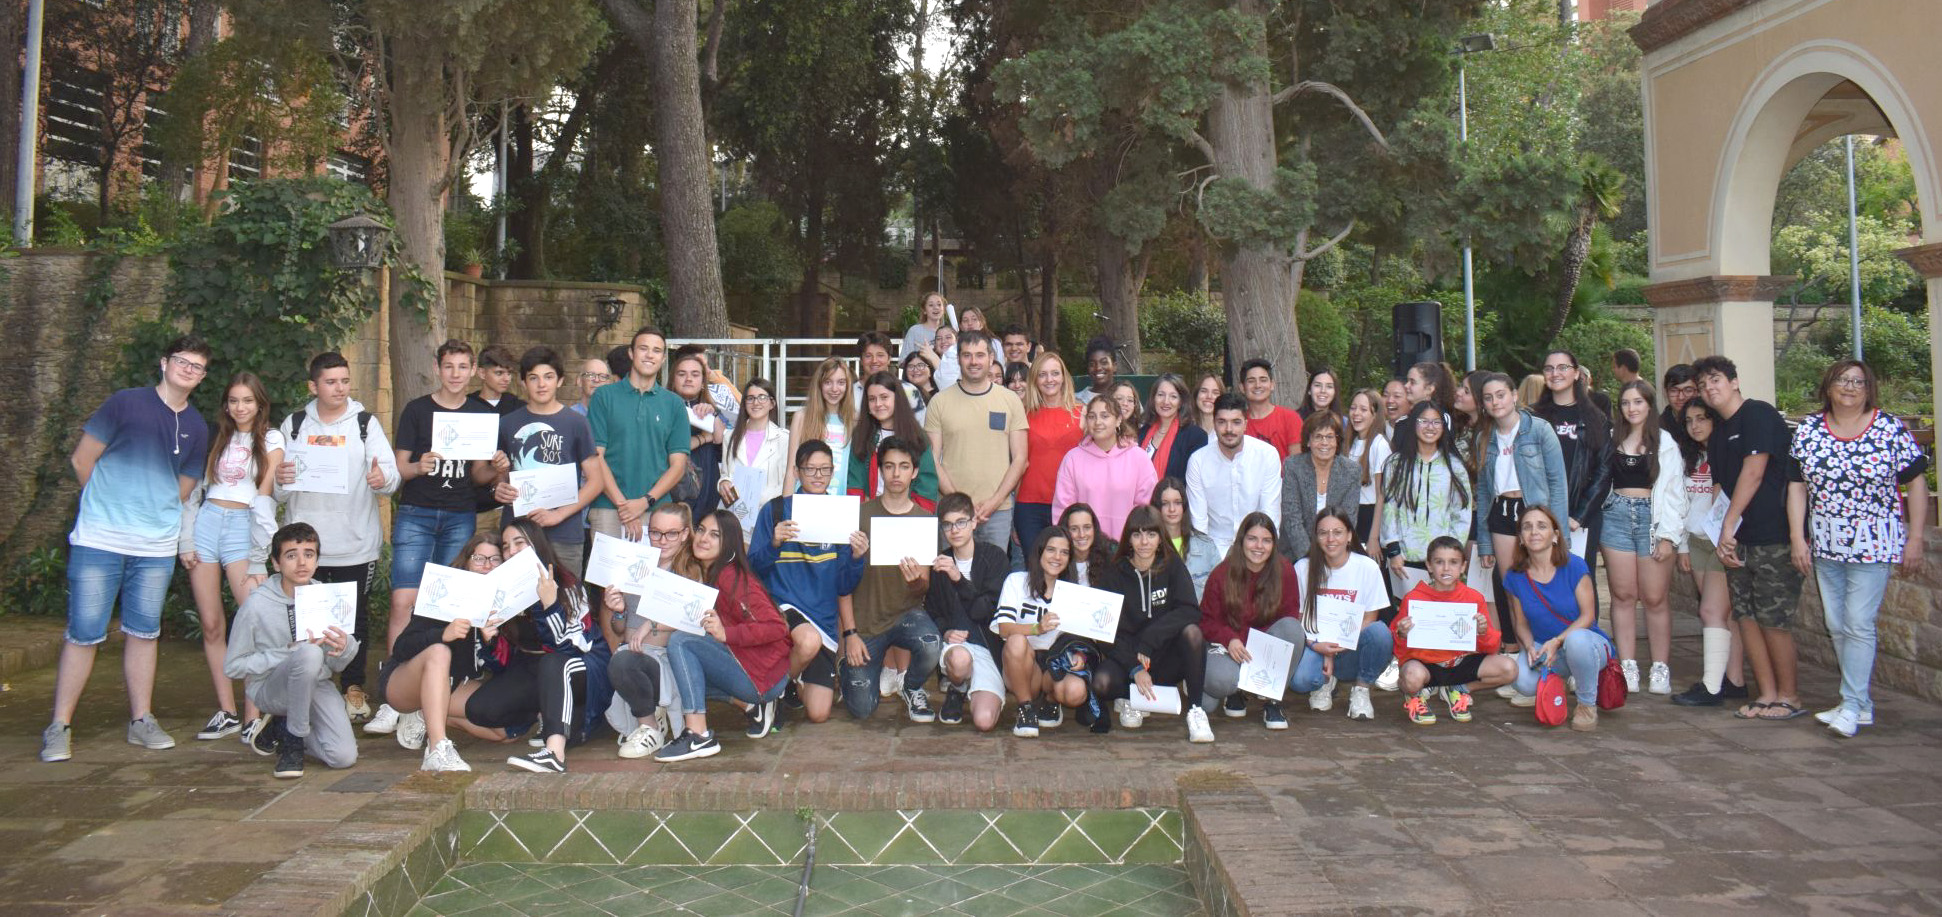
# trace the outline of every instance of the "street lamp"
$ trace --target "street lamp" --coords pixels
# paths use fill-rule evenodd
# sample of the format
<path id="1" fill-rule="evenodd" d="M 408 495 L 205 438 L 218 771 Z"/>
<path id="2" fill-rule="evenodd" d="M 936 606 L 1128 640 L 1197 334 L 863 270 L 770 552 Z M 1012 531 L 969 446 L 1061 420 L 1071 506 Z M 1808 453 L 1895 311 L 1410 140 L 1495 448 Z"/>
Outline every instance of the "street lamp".
<path id="1" fill-rule="evenodd" d="M 379 221 L 362 212 L 335 222 L 327 227 L 333 268 L 345 271 L 361 271 L 380 267 L 383 263 L 390 229 Z"/>
<path id="2" fill-rule="evenodd" d="M 1494 50 L 1497 46 L 1492 33 L 1480 33 L 1460 37 L 1454 50 L 1459 60 L 1459 142 L 1467 147 L 1467 94 L 1466 63 L 1468 55 Z M 1465 307 L 1466 351 L 1466 371 L 1473 371 L 1477 368 L 1473 262 L 1473 252 L 1469 237 L 1466 232 L 1463 249 L 1463 283 Z"/>

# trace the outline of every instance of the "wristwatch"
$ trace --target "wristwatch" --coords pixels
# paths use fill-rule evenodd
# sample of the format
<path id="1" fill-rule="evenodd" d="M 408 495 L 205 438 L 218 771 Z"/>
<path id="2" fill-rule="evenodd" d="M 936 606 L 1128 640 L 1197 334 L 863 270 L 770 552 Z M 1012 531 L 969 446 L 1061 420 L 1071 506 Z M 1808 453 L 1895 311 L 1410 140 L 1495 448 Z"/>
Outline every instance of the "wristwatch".
<path id="1" fill-rule="evenodd" d="M 855 628 L 850 628 L 848 629 L 844 629 L 841 633 L 841 637 L 846 638 L 858 635 L 858 630 Z"/>

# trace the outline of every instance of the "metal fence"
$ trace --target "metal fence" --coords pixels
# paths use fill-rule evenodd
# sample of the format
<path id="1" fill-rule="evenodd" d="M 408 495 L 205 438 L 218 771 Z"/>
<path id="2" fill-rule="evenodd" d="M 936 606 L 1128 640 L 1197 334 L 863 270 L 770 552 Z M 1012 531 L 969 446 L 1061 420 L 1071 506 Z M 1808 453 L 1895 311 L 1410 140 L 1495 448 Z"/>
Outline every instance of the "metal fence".
<path id="1" fill-rule="evenodd" d="M 853 378 L 857 372 L 855 338 L 691 338 L 669 340 L 670 349 L 687 345 L 700 345 L 708 351 L 711 366 L 725 374 L 740 388 L 753 378 L 766 378 L 775 384 L 778 404 L 786 419 L 807 398 L 807 391 L 798 394 L 798 389 L 805 389 L 815 366 L 833 355 L 844 360 Z"/>

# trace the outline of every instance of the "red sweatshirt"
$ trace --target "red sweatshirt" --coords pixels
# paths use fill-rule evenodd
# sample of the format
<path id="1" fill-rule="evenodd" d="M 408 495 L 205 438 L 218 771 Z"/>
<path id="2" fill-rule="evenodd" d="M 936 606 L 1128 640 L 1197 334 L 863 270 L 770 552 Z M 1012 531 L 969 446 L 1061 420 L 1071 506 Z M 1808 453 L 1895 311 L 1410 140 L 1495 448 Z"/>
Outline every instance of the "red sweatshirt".
<path id="1" fill-rule="evenodd" d="M 715 587 L 719 590 L 715 608 L 724 630 L 726 644 L 760 691 L 766 691 L 786 676 L 791 645 L 787 625 L 769 595 L 756 578 L 743 576 L 733 566 L 724 569 Z"/>
<path id="2" fill-rule="evenodd" d="M 1433 589 L 1431 583 L 1426 581 L 1418 584 L 1401 600 L 1399 610 L 1391 625 L 1394 636 L 1394 656 L 1399 664 L 1413 659 L 1429 666 L 1435 666 L 1453 662 L 1471 654 L 1447 650 L 1424 650 L 1410 648 L 1400 628 L 1401 623 L 1409 618 L 1411 602 L 1442 602 L 1470 604 L 1479 615 L 1486 614 L 1486 602 L 1482 594 L 1459 581 L 1451 592 L 1440 592 Z M 1487 626 L 1478 636 L 1476 654 L 1496 653 L 1502 641 L 1499 629 Z"/>
<path id="3" fill-rule="evenodd" d="M 1239 639 L 1245 644 L 1247 630 L 1252 628 L 1265 630 L 1281 618 L 1301 618 L 1301 593 L 1293 565 L 1277 553 L 1268 562 L 1282 567 L 1282 587 L 1278 610 L 1263 621 L 1251 602 L 1244 604 L 1244 623 L 1238 630 L 1229 620 L 1224 596 L 1228 566 L 1224 561 L 1210 573 L 1203 594 L 1201 628 L 1209 645 L 1226 647 L 1231 640 Z M 1249 574 L 1246 581 L 1251 594 L 1261 574 Z"/>

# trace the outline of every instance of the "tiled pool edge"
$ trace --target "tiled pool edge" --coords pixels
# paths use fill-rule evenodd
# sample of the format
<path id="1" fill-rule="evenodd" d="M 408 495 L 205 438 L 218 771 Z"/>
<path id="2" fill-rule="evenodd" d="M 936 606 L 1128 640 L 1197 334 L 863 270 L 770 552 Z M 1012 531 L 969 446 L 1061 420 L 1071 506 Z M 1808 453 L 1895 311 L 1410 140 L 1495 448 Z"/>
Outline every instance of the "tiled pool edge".
<path id="1" fill-rule="evenodd" d="M 1030 780 L 1003 775 L 882 775 L 858 781 L 855 775 L 811 775 L 785 785 L 744 775 L 656 774 L 591 774 L 552 779 L 503 774 L 469 780 L 419 775 L 388 789 L 353 816 L 225 902 L 223 914 L 391 917 L 402 915 L 460 859 L 461 812 L 599 808 L 605 811 L 743 811 L 817 809 L 836 812 L 893 809 L 1178 809 L 1183 864 L 1210 916 L 1243 917 L 1345 910 L 1345 900 L 1319 872 L 1298 880 L 1287 875 L 1286 862 L 1301 855 L 1306 845 L 1274 815 L 1267 799 L 1242 776 L 1198 771 L 1180 777 L 1135 774 L 1118 786 L 1079 785 L 1084 778 L 1034 774 Z"/>

